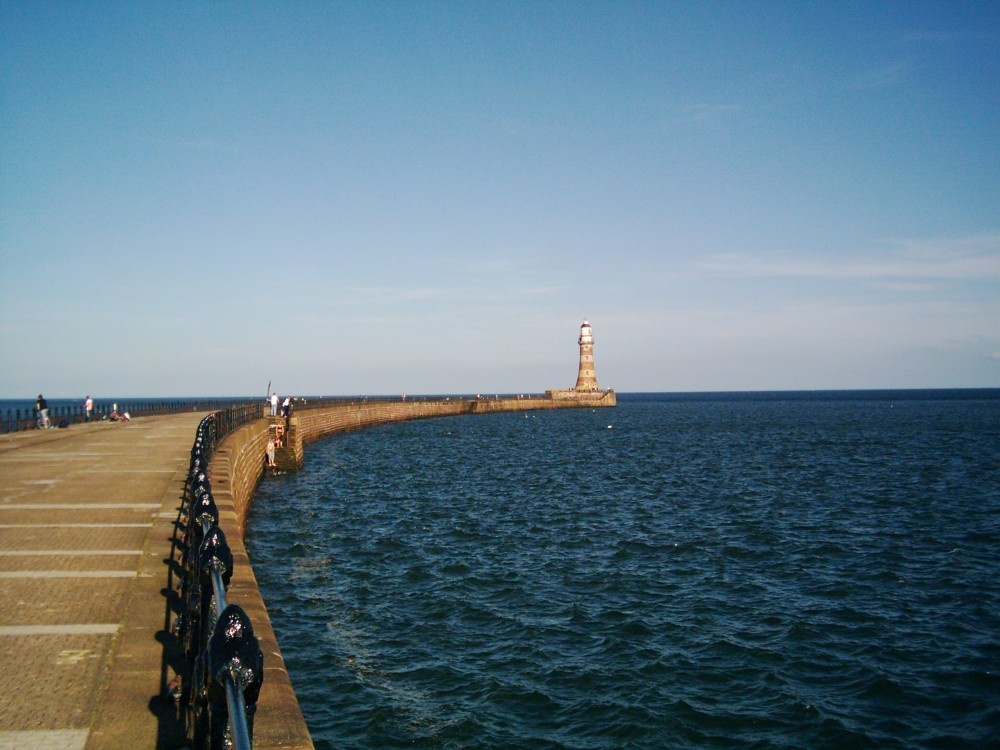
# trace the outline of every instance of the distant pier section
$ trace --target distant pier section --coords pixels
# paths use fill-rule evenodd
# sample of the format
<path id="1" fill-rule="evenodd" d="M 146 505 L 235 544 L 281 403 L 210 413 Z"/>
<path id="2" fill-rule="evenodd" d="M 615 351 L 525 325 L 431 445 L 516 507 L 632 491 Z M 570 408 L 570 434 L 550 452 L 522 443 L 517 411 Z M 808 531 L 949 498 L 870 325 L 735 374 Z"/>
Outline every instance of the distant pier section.
<path id="1" fill-rule="evenodd" d="M 495 396 L 382 399 L 377 398 L 341 399 L 312 399 L 298 404 L 293 415 L 278 417 L 267 414 L 267 432 L 250 430 L 245 437 L 251 440 L 250 451 L 260 453 L 267 442 L 274 443 L 276 468 L 281 471 L 298 471 L 304 463 L 304 444 L 346 431 L 393 422 L 444 416 L 552 409 L 616 407 L 616 393 L 612 389 L 601 390 L 598 385 L 594 361 L 592 328 L 588 320 L 584 320 L 580 328 L 578 374 L 574 388 L 547 391 L 543 394 Z"/>
<path id="2" fill-rule="evenodd" d="M 298 471 L 304 463 L 304 445 L 340 433 L 385 424 L 420 419 L 478 414 L 555 409 L 610 407 L 616 406 L 615 393 L 611 390 L 565 398 L 555 397 L 549 391 L 544 395 L 463 398 L 459 397 L 446 397 L 399 399 L 369 399 L 343 400 L 339 403 L 313 400 L 302 405 L 289 417 L 268 417 L 265 421 L 243 428 L 241 439 L 251 441 L 245 448 L 253 456 L 263 455 L 268 439 L 276 444 L 275 461 L 279 471 Z"/>

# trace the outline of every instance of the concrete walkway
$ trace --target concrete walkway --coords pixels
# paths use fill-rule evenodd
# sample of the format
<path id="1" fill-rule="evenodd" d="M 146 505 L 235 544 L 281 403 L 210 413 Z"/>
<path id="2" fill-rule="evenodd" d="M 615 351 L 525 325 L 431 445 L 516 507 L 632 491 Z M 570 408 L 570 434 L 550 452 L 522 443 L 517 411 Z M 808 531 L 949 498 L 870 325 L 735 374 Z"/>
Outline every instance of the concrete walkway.
<path id="1" fill-rule="evenodd" d="M 183 657 L 170 633 L 179 555 L 172 545 L 192 443 L 203 412 L 135 419 L 129 423 L 95 423 L 67 428 L 0 435 L 0 702 L 0 750 L 71 750 L 177 748 L 186 746 L 184 723 L 164 689 Z"/>

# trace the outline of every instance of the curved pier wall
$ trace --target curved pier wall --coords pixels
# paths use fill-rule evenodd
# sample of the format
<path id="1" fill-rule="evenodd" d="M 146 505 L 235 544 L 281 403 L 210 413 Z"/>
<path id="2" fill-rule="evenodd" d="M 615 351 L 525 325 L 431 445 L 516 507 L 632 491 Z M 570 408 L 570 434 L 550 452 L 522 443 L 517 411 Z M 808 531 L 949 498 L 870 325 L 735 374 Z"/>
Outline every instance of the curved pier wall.
<path id="1" fill-rule="evenodd" d="M 360 403 L 313 410 L 305 409 L 295 412 L 299 433 L 303 442 L 311 442 L 342 432 L 392 422 L 424 418 L 469 414 L 550 409 L 607 407 L 616 405 L 615 392 L 606 392 L 596 396 L 587 395 L 576 400 L 556 400 L 540 396 L 520 398 L 488 398 L 468 399 L 456 398 L 427 401 L 381 403 Z"/>
<path id="2" fill-rule="evenodd" d="M 225 535 L 233 556 L 233 573 L 227 593 L 228 602 L 240 605 L 246 612 L 259 639 L 264 659 L 264 677 L 254 719 L 253 746 L 255 750 L 313 750 L 314 746 L 289 677 L 243 541 L 248 506 L 262 475 L 268 430 L 268 420 L 261 419 L 232 433 L 224 439 L 210 462 L 210 474 L 213 493 L 219 512 L 219 526 Z"/>
<path id="3" fill-rule="evenodd" d="M 255 716 L 253 745 L 256 750 L 309 750 L 314 747 L 290 680 L 243 541 L 250 504 L 263 475 L 269 420 L 264 418 L 237 430 L 225 438 L 216 451 L 210 465 L 213 494 L 220 514 L 219 525 L 226 537 L 234 558 L 234 569 L 227 598 L 244 608 L 250 618 L 264 654 L 265 674 Z M 298 410 L 292 420 L 298 452 L 302 443 L 315 441 L 342 432 L 393 422 L 435 417 L 494 412 L 615 406 L 614 392 L 600 398 L 559 401 L 541 397 L 514 399 L 445 399 L 434 401 L 359 403 Z"/>

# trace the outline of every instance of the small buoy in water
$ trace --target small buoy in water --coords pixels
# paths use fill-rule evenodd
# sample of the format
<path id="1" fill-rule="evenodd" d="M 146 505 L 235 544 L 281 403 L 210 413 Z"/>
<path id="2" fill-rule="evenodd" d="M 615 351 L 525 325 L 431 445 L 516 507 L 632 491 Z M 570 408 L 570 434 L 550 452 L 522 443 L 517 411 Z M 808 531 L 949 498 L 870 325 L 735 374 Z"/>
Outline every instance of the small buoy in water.
<path id="1" fill-rule="evenodd" d="M 609 425 L 608 424 L 607 429 L 613 429 L 613 425 Z"/>

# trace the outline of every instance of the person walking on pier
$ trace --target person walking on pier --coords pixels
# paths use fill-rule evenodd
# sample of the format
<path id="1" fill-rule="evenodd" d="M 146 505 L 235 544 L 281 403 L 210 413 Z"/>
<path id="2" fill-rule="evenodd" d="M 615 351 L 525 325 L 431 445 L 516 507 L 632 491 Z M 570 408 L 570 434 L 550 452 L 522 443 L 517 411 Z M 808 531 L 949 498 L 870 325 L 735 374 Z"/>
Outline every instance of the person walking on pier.
<path id="1" fill-rule="evenodd" d="M 36 402 L 36 409 L 38 413 L 38 427 L 41 429 L 47 429 L 51 426 L 48 414 L 48 408 L 47 401 L 40 393 Z"/>
<path id="2" fill-rule="evenodd" d="M 270 416 L 277 416 L 278 402 L 278 397 L 276 392 L 273 392 L 270 398 Z"/>
<path id="3" fill-rule="evenodd" d="M 91 421 L 93 409 L 93 401 L 90 395 L 86 396 L 84 405 L 85 411 L 85 420 L 88 424 Z"/>

